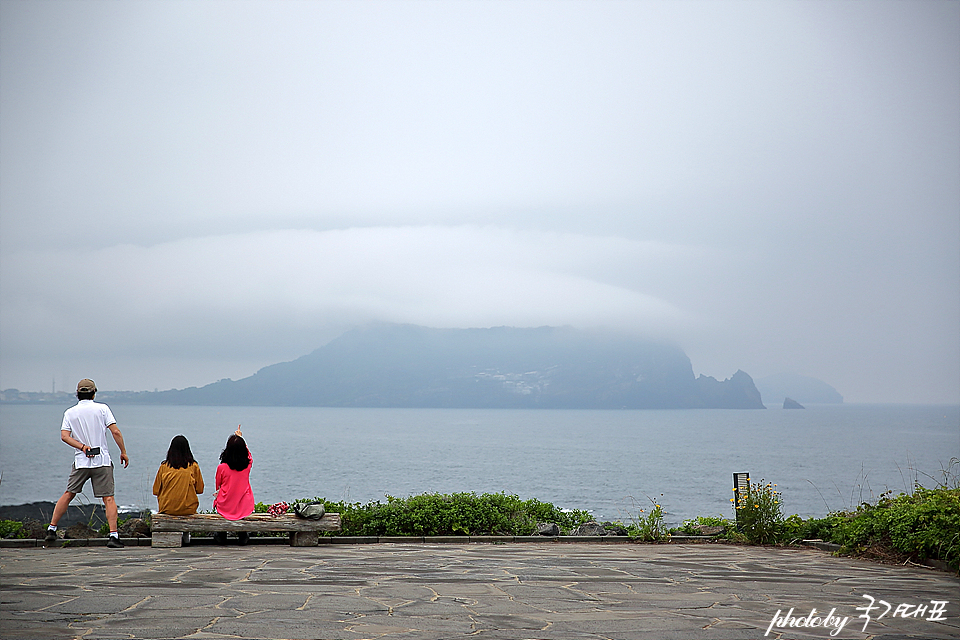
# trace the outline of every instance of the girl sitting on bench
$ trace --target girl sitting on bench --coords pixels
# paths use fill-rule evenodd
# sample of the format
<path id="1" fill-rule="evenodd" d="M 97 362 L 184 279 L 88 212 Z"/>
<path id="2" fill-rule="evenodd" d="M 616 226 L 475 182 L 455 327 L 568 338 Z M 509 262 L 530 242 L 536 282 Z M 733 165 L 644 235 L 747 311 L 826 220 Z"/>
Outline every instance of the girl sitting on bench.
<path id="1" fill-rule="evenodd" d="M 160 513 L 182 516 L 196 514 L 199 504 L 198 494 L 203 494 L 204 486 L 202 474 L 198 464 L 193 457 L 188 440 L 182 435 L 177 435 L 172 439 L 165 458 L 158 470 L 153 487 L 153 494 L 158 498 L 158 509 Z M 188 544 L 190 540 L 189 532 L 183 534 L 183 544 Z"/>
<path id="2" fill-rule="evenodd" d="M 252 466 L 252 458 L 239 426 L 229 438 L 220 456 L 221 463 L 216 470 L 216 494 L 213 505 L 215 510 L 227 520 L 239 520 L 253 513 L 255 504 L 249 477 Z M 219 544 L 226 544 L 226 532 L 216 532 L 215 541 Z M 239 541 L 242 546 L 249 541 L 249 532 L 238 532 Z"/>

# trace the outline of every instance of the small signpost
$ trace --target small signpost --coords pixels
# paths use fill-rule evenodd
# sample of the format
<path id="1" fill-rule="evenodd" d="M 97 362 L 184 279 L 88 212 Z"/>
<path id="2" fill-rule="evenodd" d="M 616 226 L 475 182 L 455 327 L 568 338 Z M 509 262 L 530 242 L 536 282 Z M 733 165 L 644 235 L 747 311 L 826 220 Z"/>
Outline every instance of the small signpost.
<path id="1" fill-rule="evenodd" d="M 742 472 L 740 473 L 733 473 L 733 480 L 734 500 L 736 520 L 739 526 L 740 517 L 740 513 L 738 508 L 741 503 L 741 495 L 745 495 L 749 494 L 750 486 L 749 472 Z"/>

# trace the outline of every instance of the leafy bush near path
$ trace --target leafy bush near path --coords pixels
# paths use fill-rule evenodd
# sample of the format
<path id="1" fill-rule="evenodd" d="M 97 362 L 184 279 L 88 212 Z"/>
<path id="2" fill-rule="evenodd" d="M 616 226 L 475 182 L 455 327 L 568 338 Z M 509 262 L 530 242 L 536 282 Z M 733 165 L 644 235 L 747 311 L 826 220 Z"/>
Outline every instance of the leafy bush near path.
<path id="1" fill-rule="evenodd" d="M 515 495 L 501 493 L 480 495 L 472 493 L 424 494 L 401 498 L 386 496 L 387 502 L 354 503 L 336 502 L 318 498 L 309 499 L 324 502 L 326 511 L 341 514 L 342 531 L 337 535 L 352 536 L 408 536 L 475 535 L 532 535 L 537 533 L 537 522 L 554 522 L 564 531 L 569 531 L 592 519 L 587 512 L 579 510 L 564 510 L 536 499 L 522 500 Z M 268 505 L 258 505 L 262 510 L 266 511 Z"/>
<path id="2" fill-rule="evenodd" d="M 875 504 L 863 503 L 855 510 L 834 512 L 823 518 L 802 519 L 797 514 L 784 518 L 779 513 L 779 494 L 767 487 L 754 498 L 743 502 L 738 512 L 749 516 L 739 523 L 720 517 L 701 517 L 686 521 L 680 527 L 669 530 L 673 534 L 698 535 L 698 525 L 722 526 L 727 529 L 720 539 L 740 543 L 791 545 L 806 539 L 817 539 L 841 545 L 840 553 L 869 557 L 882 560 L 908 560 L 921 561 L 931 559 L 943 561 L 954 570 L 960 572 L 960 489 L 942 485 L 931 490 L 918 485 L 911 494 L 902 493 L 892 498 L 889 493 L 881 495 Z M 750 518 L 749 514 L 756 514 L 756 518 Z"/>
<path id="3" fill-rule="evenodd" d="M 0 520 L 0 538 L 22 538 L 26 536 L 22 523 L 14 520 Z"/>
<path id="4" fill-rule="evenodd" d="M 832 513 L 825 518 L 803 521 L 794 515 L 786 523 L 787 535 L 821 539 L 842 545 L 841 552 L 880 559 L 913 560 L 926 560 L 931 559 L 943 561 L 960 575 L 960 459 L 952 458 L 949 465 L 940 471 L 941 479 L 923 473 L 937 484 L 934 488 L 926 488 L 915 482 L 914 491 L 891 497 L 889 492 L 882 494 L 875 504 L 863 503 L 856 509 Z"/>
<path id="5" fill-rule="evenodd" d="M 884 549 L 891 549 L 915 560 L 937 559 L 945 562 L 955 570 L 960 570 L 960 488 L 942 487 L 931 489 L 918 486 L 911 495 L 903 493 L 892 498 L 887 494 L 882 495 L 876 504 L 861 504 L 855 511 L 838 512 L 821 519 L 813 519 L 803 522 L 802 533 L 842 545 L 842 552 L 857 554 L 882 554 Z"/>

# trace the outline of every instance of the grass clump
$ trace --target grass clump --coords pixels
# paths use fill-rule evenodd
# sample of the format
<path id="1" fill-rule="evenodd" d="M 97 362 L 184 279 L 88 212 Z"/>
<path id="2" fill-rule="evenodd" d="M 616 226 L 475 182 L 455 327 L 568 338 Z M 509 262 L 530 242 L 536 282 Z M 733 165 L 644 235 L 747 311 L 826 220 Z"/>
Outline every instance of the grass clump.
<path id="1" fill-rule="evenodd" d="M 627 535 L 633 539 L 645 542 L 659 542 L 667 540 L 669 536 L 669 532 L 664 523 L 662 506 L 655 500 L 647 497 L 652 505 L 651 509 L 641 509 L 636 519 L 627 528 Z"/>

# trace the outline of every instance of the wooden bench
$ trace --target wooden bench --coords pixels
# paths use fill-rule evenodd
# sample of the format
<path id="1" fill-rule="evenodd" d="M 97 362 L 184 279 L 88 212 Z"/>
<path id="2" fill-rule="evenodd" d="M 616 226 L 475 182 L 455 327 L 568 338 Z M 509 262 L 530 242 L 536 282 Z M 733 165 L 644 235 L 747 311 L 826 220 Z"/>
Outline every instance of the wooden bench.
<path id="1" fill-rule="evenodd" d="M 290 545 L 295 546 L 318 546 L 319 531 L 341 531 L 340 513 L 326 513 L 320 520 L 315 520 L 300 518 L 291 513 L 275 516 L 265 513 L 256 513 L 239 520 L 227 520 L 218 514 L 197 514 L 186 516 L 175 516 L 159 513 L 152 515 L 152 547 L 182 547 L 182 533 L 216 532 L 220 531 L 257 533 L 278 532 L 290 532 Z"/>

